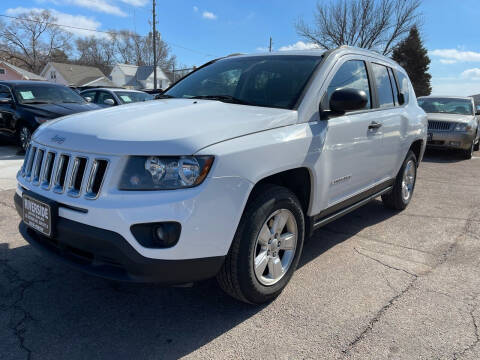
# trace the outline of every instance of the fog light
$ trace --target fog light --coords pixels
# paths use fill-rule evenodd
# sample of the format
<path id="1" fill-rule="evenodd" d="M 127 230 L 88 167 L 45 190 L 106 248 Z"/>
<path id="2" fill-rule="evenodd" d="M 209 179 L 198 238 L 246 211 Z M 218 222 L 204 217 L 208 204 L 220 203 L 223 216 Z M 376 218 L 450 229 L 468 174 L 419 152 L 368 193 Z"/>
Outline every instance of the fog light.
<path id="1" fill-rule="evenodd" d="M 143 246 L 149 248 L 167 248 L 175 246 L 179 239 L 181 231 L 181 225 L 176 222 L 164 222 L 160 223 L 150 223 L 133 225 L 131 228 L 132 233 L 138 242 Z"/>
<path id="2" fill-rule="evenodd" d="M 450 146 L 458 147 L 460 146 L 460 142 L 455 141 L 451 141 L 449 142 Z"/>
<path id="3" fill-rule="evenodd" d="M 179 230 L 179 224 L 171 222 L 169 223 L 163 223 L 159 225 L 154 228 L 154 235 L 159 244 L 161 244 L 161 247 L 171 247 L 175 245 L 178 240 Z"/>

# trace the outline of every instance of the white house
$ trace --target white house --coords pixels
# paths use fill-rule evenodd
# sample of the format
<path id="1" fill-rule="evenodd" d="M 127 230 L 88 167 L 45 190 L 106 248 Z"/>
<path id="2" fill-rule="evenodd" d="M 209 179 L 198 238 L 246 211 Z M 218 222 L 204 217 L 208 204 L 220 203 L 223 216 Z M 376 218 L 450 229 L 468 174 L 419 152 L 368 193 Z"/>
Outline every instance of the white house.
<path id="1" fill-rule="evenodd" d="M 113 68 L 110 74 L 110 78 L 116 86 L 134 89 L 154 89 L 154 66 L 140 66 L 125 64 L 116 64 Z M 165 89 L 171 84 L 172 80 L 169 73 L 163 70 L 157 65 L 157 88 L 161 89 Z"/>
<path id="2" fill-rule="evenodd" d="M 49 62 L 44 68 L 40 75 L 50 82 L 76 87 L 92 86 L 99 87 L 110 87 L 115 86 L 97 67 L 72 64 Z"/>

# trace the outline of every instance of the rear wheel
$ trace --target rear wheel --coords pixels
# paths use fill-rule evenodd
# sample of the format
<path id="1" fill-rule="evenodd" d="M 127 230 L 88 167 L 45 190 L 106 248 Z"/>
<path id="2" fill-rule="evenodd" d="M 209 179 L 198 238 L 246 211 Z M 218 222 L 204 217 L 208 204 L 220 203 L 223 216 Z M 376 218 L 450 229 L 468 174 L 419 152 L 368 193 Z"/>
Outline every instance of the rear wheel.
<path id="1" fill-rule="evenodd" d="M 412 198 L 416 181 L 417 163 L 417 159 L 414 153 L 410 150 L 408 153 L 396 178 L 391 193 L 382 195 L 382 200 L 385 206 L 397 210 L 404 210 L 408 205 Z"/>
<path id="2" fill-rule="evenodd" d="M 279 295 L 291 278 L 297 266 L 302 251 L 305 231 L 305 224 L 303 211 L 297 197 L 286 188 L 274 185 L 268 185 L 260 191 L 259 195 L 248 203 L 241 220 L 225 262 L 217 277 L 219 284 L 226 293 L 244 302 L 259 304 L 270 301 Z"/>

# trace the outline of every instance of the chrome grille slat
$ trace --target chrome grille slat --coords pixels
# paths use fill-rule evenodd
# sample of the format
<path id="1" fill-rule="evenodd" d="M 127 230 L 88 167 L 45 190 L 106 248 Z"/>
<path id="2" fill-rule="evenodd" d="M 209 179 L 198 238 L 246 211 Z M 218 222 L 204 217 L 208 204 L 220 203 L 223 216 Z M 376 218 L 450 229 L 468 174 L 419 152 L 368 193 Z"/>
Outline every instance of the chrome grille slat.
<path id="1" fill-rule="evenodd" d="M 24 162 L 21 168 L 20 175 L 26 182 L 36 186 L 40 186 L 44 191 L 52 191 L 58 194 L 63 194 L 73 197 L 78 197 L 83 196 L 85 199 L 94 200 L 98 198 L 106 176 L 109 163 L 108 159 L 96 157 L 92 155 L 77 153 L 68 153 L 52 148 L 41 146 L 32 142 L 27 149 Z"/>
<path id="2" fill-rule="evenodd" d="M 448 131 L 451 129 L 452 123 L 443 121 L 428 120 L 428 128 L 429 130 L 442 131 Z"/>

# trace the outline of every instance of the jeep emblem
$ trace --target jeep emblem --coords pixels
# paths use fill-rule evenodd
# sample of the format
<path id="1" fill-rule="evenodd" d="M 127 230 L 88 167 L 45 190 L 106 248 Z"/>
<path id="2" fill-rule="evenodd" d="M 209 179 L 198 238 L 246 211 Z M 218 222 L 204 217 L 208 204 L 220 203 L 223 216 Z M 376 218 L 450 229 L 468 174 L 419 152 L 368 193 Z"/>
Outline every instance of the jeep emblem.
<path id="1" fill-rule="evenodd" d="M 67 139 L 64 137 L 62 137 L 58 135 L 56 135 L 51 138 L 52 143 L 53 142 L 55 142 L 59 144 L 63 144 L 63 142 Z"/>

